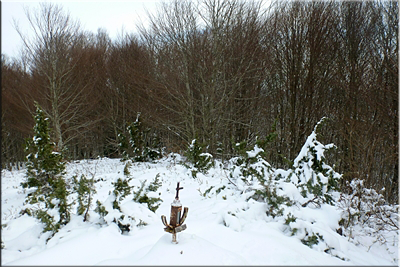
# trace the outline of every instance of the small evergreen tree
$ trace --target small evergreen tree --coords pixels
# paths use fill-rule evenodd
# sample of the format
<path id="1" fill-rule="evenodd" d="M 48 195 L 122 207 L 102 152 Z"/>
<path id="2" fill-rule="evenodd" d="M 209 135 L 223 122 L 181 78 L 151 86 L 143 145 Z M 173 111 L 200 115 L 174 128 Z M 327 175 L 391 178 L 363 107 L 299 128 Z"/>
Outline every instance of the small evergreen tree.
<path id="1" fill-rule="evenodd" d="M 129 185 L 130 178 L 123 179 L 119 178 L 118 177 L 117 181 L 112 183 L 114 189 L 111 194 L 103 204 L 98 199 L 96 202 L 96 206 L 95 210 L 100 216 L 101 224 L 107 223 L 105 224 L 115 223 L 119 228 L 122 234 L 128 233 L 131 229 L 131 226 L 135 226 L 135 219 L 131 216 L 124 213 L 121 209 L 121 201 L 127 196 L 131 193 L 132 186 Z M 109 215 L 111 211 L 112 216 Z"/>
<path id="2" fill-rule="evenodd" d="M 145 144 L 147 144 L 144 148 L 143 154 L 144 158 L 148 161 L 153 161 L 162 157 L 161 141 L 160 138 L 156 133 L 150 134 L 149 129 L 146 132 L 146 136 L 149 141 Z"/>
<path id="3" fill-rule="evenodd" d="M 26 151 L 28 152 L 27 159 L 27 181 L 21 184 L 24 188 L 29 187 L 43 187 L 51 185 L 56 179 L 58 177 L 63 175 L 65 170 L 65 162 L 63 162 L 63 158 L 60 152 L 55 151 L 55 144 L 50 139 L 49 120 L 45 116 L 43 111 L 36 102 L 36 115 L 34 116 L 35 124 L 33 130 L 34 130 L 34 134 L 33 138 L 26 141 Z"/>
<path id="4" fill-rule="evenodd" d="M 148 207 L 148 209 L 154 212 L 157 210 L 163 201 L 160 197 L 159 199 L 160 192 L 159 191 L 157 196 L 157 192 L 159 188 L 163 184 L 159 180 L 159 174 L 157 174 L 154 180 L 145 188 L 145 182 L 147 181 L 144 181 L 138 191 L 134 193 L 134 197 L 133 200 L 139 203 L 146 203 Z"/>
<path id="5" fill-rule="evenodd" d="M 144 147 L 144 134 L 142 130 L 142 123 L 140 117 L 140 113 L 138 113 L 137 116 L 136 121 L 127 127 L 128 132 L 130 136 L 129 144 L 133 153 L 132 158 L 134 162 L 140 162 L 144 161 L 143 153 Z"/>
<path id="6" fill-rule="evenodd" d="M 96 205 L 95 212 L 97 212 L 99 214 L 101 219 L 105 222 L 105 221 L 104 217 L 108 215 L 108 212 L 103 204 L 98 200 L 96 201 Z"/>
<path id="7" fill-rule="evenodd" d="M 119 143 L 118 145 L 121 152 L 122 157 L 121 161 L 129 160 L 131 154 L 129 150 L 130 150 L 126 136 L 121 132 L 119 132 L 118 135 Z"/>
<path id="8" fill-rule="evenodd" d="M 130 161 L 129 161 L 125 164 L 124 169 L 124 176 L 128 178 L 131 178 L 131 175 L 129 169 L 131 166 L 132 165 Z"/>
<path id="9" fill-rule="evenodd" d="M 85 175 L 82 174 L 78 182 L 76 176 L 73 177 L 75 186 L 74 185 L 74 190 L 76 191 L 78 195 L 77 199 L 78 201 L 77 214 L 79 215 L 83 215 L 84 217 L 83 221 L 87 221 L 88 219 L 89 214 L 89 210 L 91 206 L 93 198 L 93 194 L 97 193 L 96 192 L 94 185 L 94 178 L 90 179 L 87 179 Z"/>
<path id="10" fill-rule="evenodd" d="M 36 217 L 45 225 L 44 232 L 48 231 L 52 231 L 52 236 L 59 230 L 61 226 L 67 224 L 70 219 L 70 205 L 67 200 L 69 193 L 63 176 L 65 173 L 65 162 L 62 161 L 62 154 L 54 150 L 55 145 L 50 139 L 50 131 L 48 118 L 45 117 L 43 111 L 36 102 L 36 115 L 34 116 L 35 124 L 34 129 L 34 136 L 31 140 L 27 140 L 26 151 L 29 153 L 27 157 L 27 181 L 21 183 L 23 188 L 36 188 L 36 190 L 28 195 L 26 202 L 30 204 L 35 204 L 34 210 L 27 212 L 27 213 Z"/>
<path id="11" fill-rule="evenodd" d="M 122 151 L 123 160 L 127 160 L 130 159 L 135 162 L 143 162 L 155 160 L 161 157 L 162 154 L 161 149 L 161 143 L 159 138 L 154 132 L 151 136 L 149 127 L 145 129 L 141 121 L 139 112 L 137 115 L 136 121 L 130 124 L 126 129 L 129 136 L 127 137 L 122 133 L 119 134 L 119 146 Z"/>
<path id="12" fill-rule="evenodd" d="M 114 223 L 118 226 L 122 234 L 126 234 L 131 231 L 133 226 L 139 226 L 146 225 L 146 223 L 140 219 L 136 219 L 130 214 L 126 214 L 121 207 L 121 203 L 126 197 L 130 195 L 133 187 L 129 185 L 129 181 L 131 181 L 129 170 L 129 165 L 127 162 L 124 169 L 125 178 L 118 178 L 117 181 L 112 183 L 114 189 L 111 194 L 106 200 L 104 204 L 97 200 L 95 212 L 99 214 L 102 221 L 101 223 L 108 223 L 106 224 Z M 147 203 L 149 208 L 154 211 L 158 208 L 160 199 L 155 199 L 146 195 L 149 190 L 145 188 L 145 180 L 137 193 L 134 193 L 135 196 L 133 201 L 141 203 Z M 157 190 L 160 185 L 157 176 L 154 182 L 149 186 L 153 190 Z"/>
<path id="13" fill-rule="evenodd" d="M 242 156 L 231 159 L 232 165 L 231 173 L 230 175 L 232 179 L 236 180 L 241 190 L 245 192 L 249 190 L 254 191 L 250 198 L 267 203 L 267 207 L 266 214 L 274 218 L 277 216 L 283 216 L 284 206 L 291 206 L 293 203 L 288 197 L 283 194 L 278 185 L 279 179 L 274 172 L 275 171 L 272 167 L 263 157 L 265 154 L 264 150 L 256 144 L 252 150 L 245 151 L 247 146 L 243 143 L 237 144 L 238 150 Z"/>
<path id="14" fill-rule="evenodd" d="M 132 179 L 130 178 L 123 179 L 119 178 L 118 177 L 117 181 L 112 183 L 113 187 L 114 185 L 114 189 L 113 193 L 115 197 L 115 199 L 113 203 L 113 208 L 116 209 L 120 210 L 120 208 L 119 203 L 126 197 L 131 194 L 131 192 L 132 186 L 129 185 L 129 181 Z"/>
<path id="15" fill-rule="evenodd" d="M 193 139 L 187 150 L 185 154 L 187 161 L 193 164 L 192 175 L 195 178 L 198 172 L 205 173 L 212 167 L 214 166 L 214 162 L 213 157 L 210 153 L 203 153 L 204 145 L 200 145 L 197 140 L 198 139 Z"/>
<path id="16" fill-rule="evenodd" d="M 260 155 L 265 159 L 266 159 L 268 148 L 271 144 L 277 137 L 278 135 L 276 131 L 277 121 L 278 123 L 278 118 L 276 118 L 273 125 L 272 126 L 271 132 L 263 138 L 259 138 L 257 137 L 256 141 L 256 145 L 260 148 L 264 150 L 262 154 Z"/>
<path id="17" fill-rule="evenodd" d="M 335 172 L 332 167 L 325 163 L 325 159 L 324 152 L 335 147 L 333 144 L 324 145 L 317 140 L 317 134 L 318 128 L 324 120 L 323 118 L 316 126 L 304 145 L 299 154 L 294 161 L 293 169 L 295 175 L 292 176 L 292 181 L 301 191 L 302 196 L 309 201 L 303 204 L 304 206 L 309 203 L 313 203 L 318 206 L 323 203 L 333 204 L 333 199 L 331 193 L 339 190 L 338 185 L 338 180 L 340 179 L 341 175 Z"/>

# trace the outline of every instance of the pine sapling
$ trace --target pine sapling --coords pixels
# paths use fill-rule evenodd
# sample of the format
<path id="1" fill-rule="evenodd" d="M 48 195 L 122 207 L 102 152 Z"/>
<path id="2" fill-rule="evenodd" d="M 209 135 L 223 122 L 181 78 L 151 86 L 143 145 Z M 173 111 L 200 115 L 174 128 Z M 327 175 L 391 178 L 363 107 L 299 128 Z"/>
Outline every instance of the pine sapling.
<path id="1" fill-rule="evenodd" d="M 32 215 L 39 219 L 45 226 L 43 231 L 51 231 L 53 236 L 60 228 L 62 225 L 66 225 L 70 219 L 70 205 L 67 200 L 69 194 L 66 183 L 63 176 L 65 173 L 65 163 L 63 160 L 62 154 L 56 151 L 55 145 L 50 139 L 50 135 L 49 120 L 45 116 L 43 111 L 36 102 L 36 113 L 34 117 L 35 122 L 34 131 L 34 137 L 27 140 L 26 149 L 28 153 L 27 160 L 27 180 L 21 184 L 23 188 L 36 188 L 33 192 L 29 193 L 25 203 L 32 205 L 26 209 L 30 211 L 26 213 Z"/>
<path id="2" fill-rule="evenodd" d="M 78 215 L 83 215 L 84 217 L 83 221 L 87 221 L 89 217 L 89 211 L 93 200 L 93 196 L 96 192 L 94 185 L 94 177 L 91 179 L 87 179 L 85 175 L 83 174 L 82 174 L 78 182 L 75 175 L 73 178 L 74 178 L 74 184 L 75 184 L 74 188 L 78 195 L 77 199 L 78 203 L 77 212 Z"/>
<path id="3" fill-rule="evenodd" d="M 146 187 L 145 186 L 145 181 L 142 182 L 141 186 L 138 191 L 134 194 L 134 201 L 140 203 L 146 203 L 149 209 L 150 210 L 154 212 L 157 210 L 160 205 L 162 201 L 162 199 L 154 196 L 158 189 L 162 184 L 159 180 L 159 174 L 157 174 L 154 180 Z"/>
<path id="4" fill-rule="evenodd" d="M 189 145 L 185 154 L 187 161 L 193 164 L 192 175 L 195 178 L 198 172 L 204 173 L 207 173 L 208 170 L 214 166 L 214 160 L 212 155 L 208 153 L 203 152 L 205 146 L 198 143 L 197 139 L 193 139 L 190 145 Z"/>
<path id="5" fill-rule="evenodd" d="M 56 151 L 54 142 L 53 144 L 50 139 L 49 119 L 45 117 L 44 112 L 36 102 L 36 113 L 34 117 L 35 124 L 33 129 L 34 131 L 34 135 L 32 139 L 26 139 L 27 164 L 26 162 L 27 170 L 27 181 L 20 184 L 25 188 L 38 187 L 49 187 L 50 183 L 58 177 L 65 174 L 65 164 L 61 153 Z"/>

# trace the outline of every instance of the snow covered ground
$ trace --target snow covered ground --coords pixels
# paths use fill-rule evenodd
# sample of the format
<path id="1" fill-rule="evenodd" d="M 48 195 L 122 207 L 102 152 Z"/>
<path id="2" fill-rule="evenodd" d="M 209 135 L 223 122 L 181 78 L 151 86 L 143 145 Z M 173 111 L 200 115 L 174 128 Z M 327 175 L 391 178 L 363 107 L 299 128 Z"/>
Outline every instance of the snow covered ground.
<path id="1" fill-rule="evenodd" d="M 137 220 L 145 223 L 133 228 L 129 233 L 122 235 L 116 223 L 99 225 L 99 215 L 93 211 L 93 204 L 88 223 L 83 221 L 83 216 L 76 216 L 76 206 L 72 207 L 71 221 L 65 226 L 46 244 L 47 233 L 42 234 L 43 226 L 35 218 L 20 214 L 26 194 L 19 184 L 24 180 L 25 171 L 12 171 L 2 170 L 2 239 L 5 247 L 2 251 L 1 265 L 197 265 L 398 265 L 398 236 L 395 232 L 383 245 L 366 236 L 361 243 L 357 245 L 337 233 L 339 212 L 335 206 L 323 205 L 320 209 L 292 207 L 290 213 L 299 218 L 289 226 L 283 223 L 286 216 L 272 218 L 266 215 L 266 203 L 248 199 L 247 194 L 229 183 L 227 169 L 219 162 L 205 175 L 199 172 L 194 179 L 189 169 L 179 163 L 179 155 L 169 156 L 155 163 L 133 163 L 129 170 L 133 178 L 130 183 L 136 191 L 143 181 L 150 182 L 158 175 L 162 185 L 158 191 L 163 201 L 155 213 L 149 210 L 146 204 L 133 202 L 131 197 L 127 197 L 121 204 L 121 208 Z M 105 202 L 113 188 L 111 183 L 124 176 L 123 172 L 125 164 L 118 159 L 103 158 L 96 160 L 84 160 L 67 165 L 67 178 L 75 174 L 95 175 L 97 192 L 93 199 Z M 171 243 L 172 235 L 164 231 L 160 215 L 166 215 L 169 222 L 171 204 L 175 196 L 177 181 L 183 188 L 179 194 L 182 205 L 189 208 L 188 216 L 186 220 L 187 230 L 177 234 L 178 244 Z M 289 230 L 296 227 L 300 229 L 313 229 L 323 236 L 324 241 L 311 247 L 304 245 L 298 235 L 291 235 Z M 333 249 L 327 248 L 328 243 Z"/>

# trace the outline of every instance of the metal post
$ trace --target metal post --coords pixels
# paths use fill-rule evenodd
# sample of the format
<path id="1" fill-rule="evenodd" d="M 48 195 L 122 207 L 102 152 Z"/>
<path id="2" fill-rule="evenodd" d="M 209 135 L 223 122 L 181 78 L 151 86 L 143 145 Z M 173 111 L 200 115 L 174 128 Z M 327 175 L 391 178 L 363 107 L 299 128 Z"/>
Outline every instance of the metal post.
<path id="1" fill-rule="evenodd" d="M 172 233 L 172 243 L 178 244 L 176 243 L 178 243 L 176 237 L 176 233 L 174 233 L 176 232 Z"/>
<path id="2" fill-rule="evenodd" d="M 183 189 L 183 187 L 179 187 L 179 181 L 177 184 L 176 192 L 177 190 L 176 195 L 174 200 L 171 204 L 171 208 L 170 221 L 168 225 L 165 215 L 161 216 L 162 221 L 165 226 L 164 230 L 172 234 L 172 243 L 178 244 L 176 234 L 186 229 L 186 225 L 184 224 L 183 224 L 187 216 L 188 210 L 187 206 L 184 208 L 183 215 L 182 212 L 182 206 L 179 199 L 179 190 Z"/>

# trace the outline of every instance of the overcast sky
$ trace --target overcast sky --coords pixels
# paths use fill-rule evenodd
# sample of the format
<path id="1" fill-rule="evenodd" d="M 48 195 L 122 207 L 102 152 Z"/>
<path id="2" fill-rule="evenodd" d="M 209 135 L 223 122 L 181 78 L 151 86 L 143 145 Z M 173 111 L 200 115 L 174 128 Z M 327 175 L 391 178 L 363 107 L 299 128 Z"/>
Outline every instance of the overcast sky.
<path id="1" fill-rule="evenodd" d="M 149 1 L 94 1 L 59 1 L 46 1 L 60 4 L 65 12 L 69 12 L 72 18 L 80 21 L 82 28 L 95 33 L 99 27 L 107 30 L 113 40 L 124 28 L 124 32 L 134 32 L 140 20 L 144 20 L 147 18 L 145 10 L 147 9 L 151 12 L 154 12 L 157 4 L 161 0 Z M 29 34 L 31 30 L 26 17 L 24 6 L 30 9 L 39 8 L 39 1 L 9 1 L 1 1 L 1 53 L 5 54 L 9 57 L 18 57 L 20 49 L 22 45 L 21 39 L 13 25 L 13 18 L 17 21 L 23 33 Z"/>

